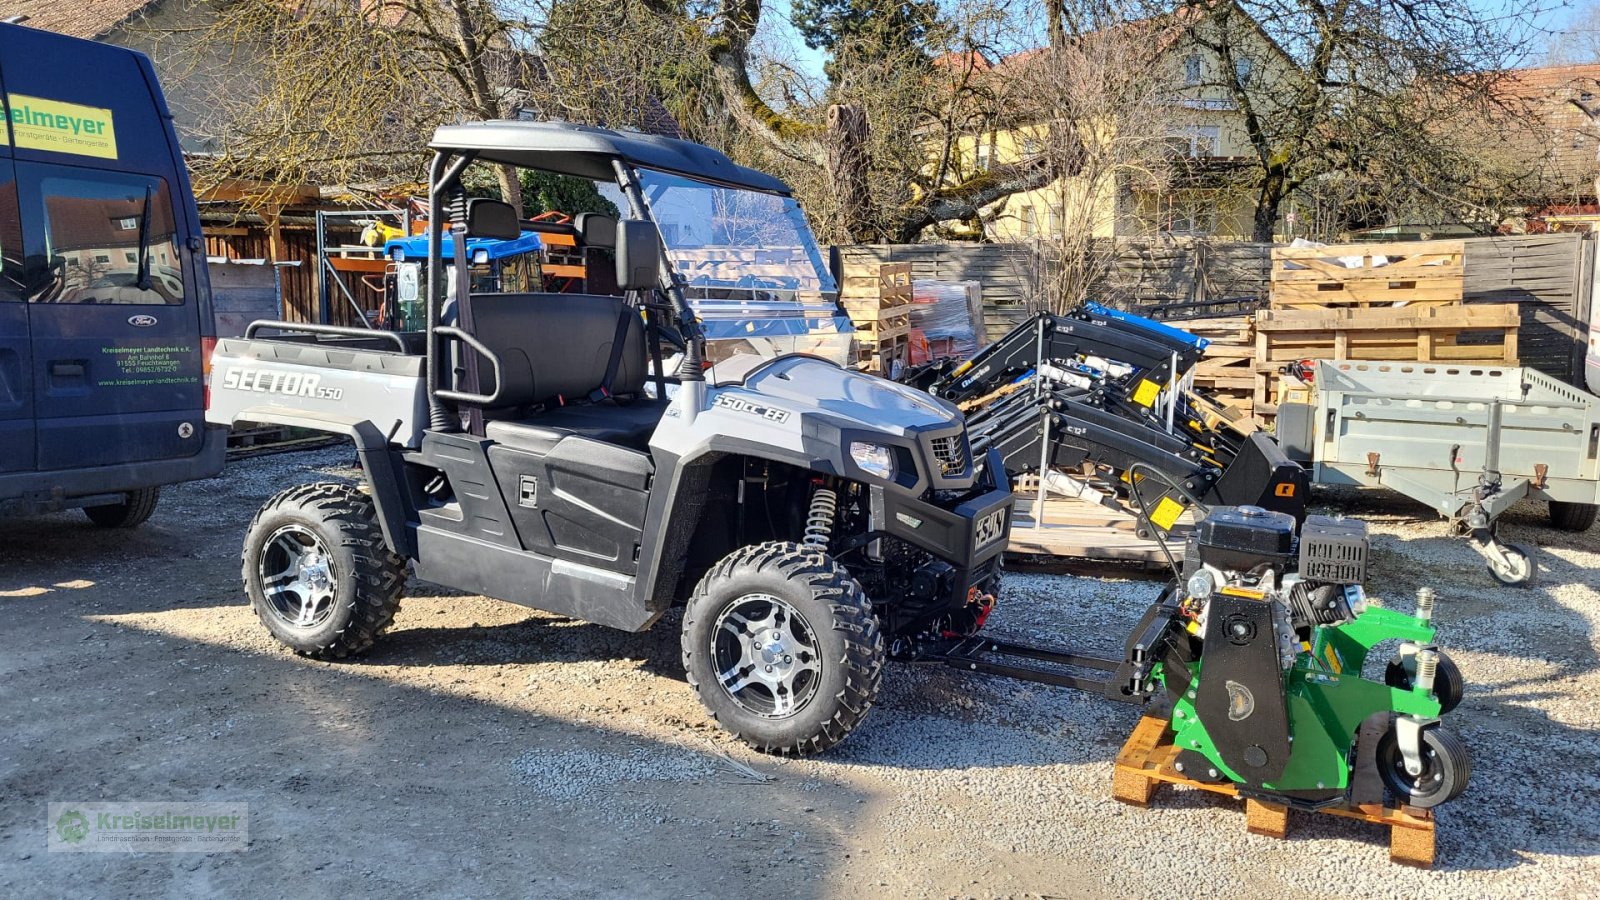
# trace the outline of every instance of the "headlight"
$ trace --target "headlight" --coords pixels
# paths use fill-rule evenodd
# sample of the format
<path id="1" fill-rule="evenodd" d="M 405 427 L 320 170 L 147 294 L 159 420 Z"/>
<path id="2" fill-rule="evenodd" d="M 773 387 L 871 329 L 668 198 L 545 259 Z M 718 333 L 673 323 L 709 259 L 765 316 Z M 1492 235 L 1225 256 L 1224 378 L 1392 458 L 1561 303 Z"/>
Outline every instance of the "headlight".
<path id="1" fill-rule="evenodd" d="M 887 480 L 892 480 L 894 475 L 893 452 L 887 446 L 866 442 L 851 442 L 849 449 L 850 457 L 860 469 L 868 474 Z"/>

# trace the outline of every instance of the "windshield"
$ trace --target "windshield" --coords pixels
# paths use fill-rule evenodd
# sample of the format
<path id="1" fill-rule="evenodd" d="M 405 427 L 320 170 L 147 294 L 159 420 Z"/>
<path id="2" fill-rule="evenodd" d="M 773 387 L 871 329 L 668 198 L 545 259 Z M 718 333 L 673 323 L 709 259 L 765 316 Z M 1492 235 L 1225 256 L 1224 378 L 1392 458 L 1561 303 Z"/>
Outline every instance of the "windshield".
<path id="1" fill-rule="evenodd" d="M 837 288 L 799 206 L 792 198 L 742 189 L 717 186 L 641 168 L 638 179 L 671 260 L 707 340 L 707 360 L 714 363 L 745 352 L 768 357 L 798 352 L 823 356 L 845 365 L 850 361 L 853 335 L 851 320 L 837 313 Z M 622 210 L 628 206 L 619 189 L 606 185 L 601 191 Z"/>
<path id="2" fill-rule="evenodd" d="M 820 295 L 837 291 L 799 206 L 792 198 L 707 184 L 641 168 L 640 181 L 670 257 L 693 300 L 765 300 L 832 304 Z"/>

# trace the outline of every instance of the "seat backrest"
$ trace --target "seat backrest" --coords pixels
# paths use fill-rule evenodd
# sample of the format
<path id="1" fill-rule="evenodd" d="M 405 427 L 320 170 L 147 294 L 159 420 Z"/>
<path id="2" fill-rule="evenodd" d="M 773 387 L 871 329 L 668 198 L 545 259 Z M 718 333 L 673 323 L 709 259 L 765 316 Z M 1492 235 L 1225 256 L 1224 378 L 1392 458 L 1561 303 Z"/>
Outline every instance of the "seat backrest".
<path id="1" fill-rule="evenodd" d="M 506 383 L 496 409 L 526 406 L 556 399 L 581 400 L 603 385 L 620 319 L 627 316 L 622 355 L 610 390 L 615 396 L 641 393 L 649 371 L 643 325 L 638 312 L 618 297 L 577 294 L 521 293 L 517 294 L 473 294 L 471 304 L 474 335 L 501 359 Z M 493 370 L 484 362 L 478 371 L 483 393 L 494 393 Z"/>

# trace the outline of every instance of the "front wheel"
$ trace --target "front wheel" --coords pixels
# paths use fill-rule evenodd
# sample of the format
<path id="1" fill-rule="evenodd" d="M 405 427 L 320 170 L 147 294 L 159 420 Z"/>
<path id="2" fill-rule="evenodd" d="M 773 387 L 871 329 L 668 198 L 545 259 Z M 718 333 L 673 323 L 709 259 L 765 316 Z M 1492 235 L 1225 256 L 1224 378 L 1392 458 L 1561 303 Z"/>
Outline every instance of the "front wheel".
<path id="1" fill-rule="evenodd" d="M 688 680 L 714 720 L 758 750 L 780 754 L 819 753 L 841 742 L 864 718 L 878 691 L 885 651 L 880 625 L 867 597 L 853 578 L 828 555 L 790 543 L 773 542 L 741 548 L 721 560 L 703 578 L 688 603 L 683 622 L 682 649 Z"/>
<path id="2" fill-rule="evenodd" d="M 242 576 L 251 603 L 264 625 L 281 642 L 300 654 L 320 659 L 342 658 L 367 649 L 396 616 L 405 579 L 404 561 L 389 549 L 378 525 L 372 499 L 351 485 L 336 483 L 311 483 L 287 489 L 266 502 L 247 530 L 243 552 Z"/>
<path id="3" fill-rule="evenodd" d="M 1422 730 L 1421 772 L 1415 775 L 1407 771 L 1395 729 L 1391 727 L 1380 739 L 1375 749 L 1378 772 L 1389 792 L 1402 802 L 1420 808 L 1432 808 L 1457 797 L 1466 789 L 1470 776 L 1470 760 L 1465 747 L 1452 733 L 1435 726 Z"/>
<path id="4" fill-rule="evenodd" d="M 1441 715 L 1450 713 L 1458 706 L 1464 696 L 1464 678 L 1459 668 L 1444 651 L 1438 651 L 1438 663 L 1435 675 L 1433 692 L 1439 703 Z M 1412 673 L 1408 671 L 1403 661 L 1397 658 L 1388 663 L 1385 670 L 1385 685 L 1409 691 L 1413 688 L 1414 680 Z"/>
<path id="5" fill-rule="evenodd" d="M 1530 585 L 1537 579 L 1537 566 L 1532 551 L 1523 545 L 1507 544 L 1502 547 L 1505 560 L 1504 564 L 1491 561 L 1486 565 L 1492 577 L 1500 583 L 1507 586 L 1522 587 Z"/>

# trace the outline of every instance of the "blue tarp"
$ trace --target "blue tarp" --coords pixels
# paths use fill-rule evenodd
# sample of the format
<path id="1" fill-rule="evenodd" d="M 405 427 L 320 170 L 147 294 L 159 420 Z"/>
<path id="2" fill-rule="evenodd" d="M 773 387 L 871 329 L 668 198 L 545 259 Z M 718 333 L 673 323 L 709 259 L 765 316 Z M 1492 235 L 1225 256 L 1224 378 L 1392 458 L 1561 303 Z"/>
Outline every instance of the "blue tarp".
<path id="1" fill-rule="evenodd" d="M 468 238 L 467 243 L 469 258 L 475 258 L 480 250 L 487 251 L 490 262 L 537 251 L 542 245 L 537 232 L 524 231 L 518 239 L 506 241 L 482 238 Z M 387 241 L 384 246 L 385 257 L 397 261 L 427 259 L 427 235 L 417 235 L 412 237 Z M 453 242 L 448 234 L 444 236 L 442 256 L 447 260 L 453 259 Z"/>

